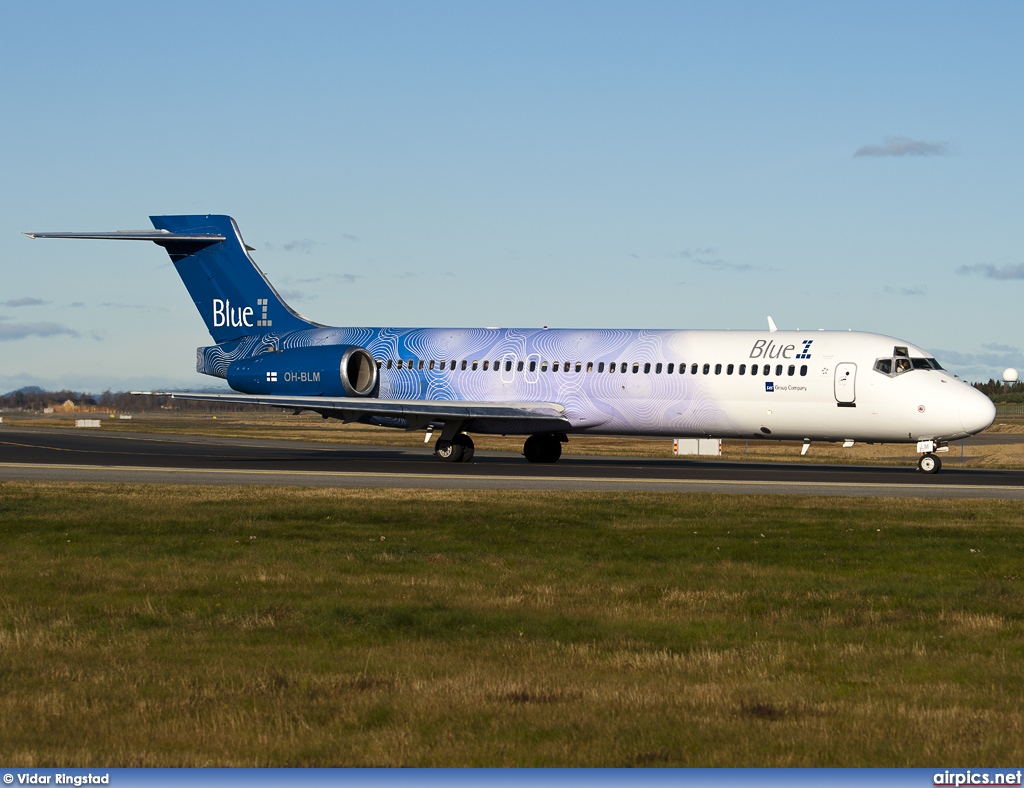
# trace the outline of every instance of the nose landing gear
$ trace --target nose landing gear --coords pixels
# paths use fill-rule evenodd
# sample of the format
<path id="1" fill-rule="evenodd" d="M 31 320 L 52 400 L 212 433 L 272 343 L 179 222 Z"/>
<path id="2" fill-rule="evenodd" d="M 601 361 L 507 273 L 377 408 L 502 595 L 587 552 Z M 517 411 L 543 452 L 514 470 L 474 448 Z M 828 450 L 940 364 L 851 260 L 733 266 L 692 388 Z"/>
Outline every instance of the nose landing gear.
<path id="1" fill-rule="evenodd" d="M 922 440 L 917 442 L 917 451 L 922 454 L 918 463 L 918 470 L 925 473 L 932 474 L 938 473 L 941 468 L 941 460 L 932 452 L 948 452 L 948 446 L 945 441 L 927 440 Z"/>

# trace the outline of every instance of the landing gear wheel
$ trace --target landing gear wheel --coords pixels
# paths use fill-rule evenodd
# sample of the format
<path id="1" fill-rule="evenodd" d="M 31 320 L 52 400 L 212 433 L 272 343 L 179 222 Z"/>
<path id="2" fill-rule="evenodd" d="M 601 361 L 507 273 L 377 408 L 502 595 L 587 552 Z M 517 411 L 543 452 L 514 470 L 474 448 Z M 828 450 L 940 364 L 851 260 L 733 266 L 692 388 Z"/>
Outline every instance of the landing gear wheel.
<path id="1" fill-rule="evenodd" d="M 453 443 L 461 448 L 461 456 L 458 462 L 467 463 L 471 461 L 475 452 L 475 447 L 473 441 L 468 435 L 462 434 L 457 434 L 453 439 Z"/>
<path id="2" fill-rule="evenodd" d="M 463 446 L 455 442 L 438 439 L 435 444 L 434 451 L 436 457 L 442 461 L 451 462 L 459 462 L 463 455 Z"/>
<path id="3" fill-rule="evenodd" d="M 523 453 L 527 460 L 532 463 L 555 463 L 560 457 L 562 452 L 560 439 L 555 435 L 547 434 L 531 435 L 525 442 Z"/>
<path id="4" fill-rule="evenodd" d="M 941 460 L 932 454 L 923 454 L 919 460 L 918 465 L 918 469 L 924 473 L 933 474 L 937 473 L 941 468 Z"/>

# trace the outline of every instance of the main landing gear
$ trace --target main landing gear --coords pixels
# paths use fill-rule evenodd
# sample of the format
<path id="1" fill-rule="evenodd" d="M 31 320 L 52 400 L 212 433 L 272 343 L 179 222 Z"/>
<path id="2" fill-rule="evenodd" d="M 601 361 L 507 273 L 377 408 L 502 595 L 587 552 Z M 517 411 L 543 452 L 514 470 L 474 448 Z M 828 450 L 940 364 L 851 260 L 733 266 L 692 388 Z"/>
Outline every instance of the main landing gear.
<path id="1" fill-rule="evenodd" d="M 562 452 L 561 445 L 564 439 L 562 435 L 550 434 L 536 434 L 531 436 L 525 441 L 523 453 L 526 459 L 532 463 L 555 463 L 560 457 Z"/>
<path id="2" fill-rule="evenodd" d="M 530 463 L 556 463 L 560 457 L 562 452 L 561 444 L 567 440 L 565 434 L 535 434 L 527 438 L 524 445 L 523 454 Z M 434 453 L 438 459 L 447 462 L 470 462 L 474 455 L 474 444 L 471 438 L 463 433 L 458 433 L 451 440 L 439 439 L 434 443 Z"/>
<path id="3" fill-rule="evenodd" d="M 470 462 L 475 452 L 474 443 L 468 435 L 460 433 L 455 435 L 451 441 L 440 439 L 436 441 L 434 449 L 435 456 L 442 461 L 451 462 Z"/>

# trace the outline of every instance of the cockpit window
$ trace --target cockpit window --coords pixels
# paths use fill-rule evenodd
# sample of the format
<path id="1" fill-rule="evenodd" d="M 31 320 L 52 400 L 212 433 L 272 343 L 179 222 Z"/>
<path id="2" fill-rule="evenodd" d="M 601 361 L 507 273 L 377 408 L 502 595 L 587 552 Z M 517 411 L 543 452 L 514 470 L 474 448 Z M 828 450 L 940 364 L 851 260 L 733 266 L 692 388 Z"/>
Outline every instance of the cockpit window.
<path id="1" fill-rule="evenodd" d="M 933 358 L 910 358 L 906 356 L 897 355 L 892 358 L 885 358 L 877 359 L 873 367 L 875 371 L 888 376 L 897 376 L 915 370 L 942 370 L 941 365 Z M 905 348 L 895 347 L 896 352 Z"/>
<path id="2" fill-rule="evenodd" d="M 909 356 L 908 348 L 904 346 L 895 346 L 892 354 L 896 357 L 904 357 L 904 358 Z"/>

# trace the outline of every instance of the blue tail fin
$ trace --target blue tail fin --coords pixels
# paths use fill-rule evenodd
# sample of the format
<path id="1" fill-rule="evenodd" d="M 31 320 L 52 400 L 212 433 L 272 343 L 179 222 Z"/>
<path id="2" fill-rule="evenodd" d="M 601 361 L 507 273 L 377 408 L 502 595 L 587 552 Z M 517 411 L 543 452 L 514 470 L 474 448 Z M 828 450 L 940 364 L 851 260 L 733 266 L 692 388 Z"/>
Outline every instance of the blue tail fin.
<path id="1" fill-rule="evenodd" d="M 217 344 L 248 336 L 313 328 L 319 325 L 299 315 L 287 305 L 249 255 L 235 221 L 228 215 L 192 215 L 188 216 L 150 216 L 154 227 L 177 235 L 194 234 L 210 234 L 222 236 L 225 240 L 210 244 L 171 240 L 155 241 L 166 248 L 177 271 L 205 322 L 212 337 Z"/>

